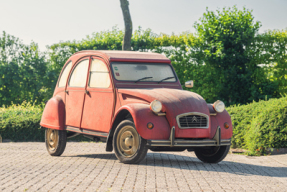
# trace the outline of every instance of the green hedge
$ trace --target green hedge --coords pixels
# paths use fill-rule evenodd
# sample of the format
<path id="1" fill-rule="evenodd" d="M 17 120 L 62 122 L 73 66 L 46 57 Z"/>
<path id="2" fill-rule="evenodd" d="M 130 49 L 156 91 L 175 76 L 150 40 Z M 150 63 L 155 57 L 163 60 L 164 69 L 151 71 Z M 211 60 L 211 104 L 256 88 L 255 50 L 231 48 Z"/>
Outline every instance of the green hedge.
<path id="1" fill-rule="evenodd" d="M 7 107 L 0 108 L 0 134 L 3 140 L 10 140 L 14 142 L 27 141 L 45 141 L 45 130 L 40 128 L 40 123 L 44 105 L 33 105 L 29 103 L 24 102 L 23 104 L 19 105 L 14 105 Z M 72 138 L 68 141 L 92 141 L 86 138 L 81 135 Z"/>
<path id="2" fill-rule="evenodd" d="M 25 102 L 21 105 L 13 105 L 7 108 L 6 107 L 0 108 L 0 134 L 3 140 L 8 139 L 14 141 L 44 141 L 44 130 L 40 129 L 40 125 L 39 125 L 42 114 L 42 106 L 35 106 Z"/>
<path id="3" fill-rule="evenodd" d="M 14 142 L 31 141 L 44 141 L 45 130 L 40 128 L 39 124 L 41 119 L 44 106 L 42 105 L 34 105 L 25 102 L 20 105 L 13 105 L 6 107 L 0 108 L 0 134 L 3 140 L 10 140 Z M 90 139 L 86 138 L 81 135 L 72 138 L 68 141 L 91 141 Z"/>
<path id="4" fill-rule="evenodd" d="M 287 148 L 287 96 L 279 99 L 271 99 L 268 101 L 264 101 L 254 102 L 250 104 L 246 105 L 236 106 L 232 106 L 226 109 L 231 115 L 233 126 L 233 131 L 232 148 L 243 148 L 248 150 L 250 155 L 263 154 L 267 152 L 267 148 Z"/>

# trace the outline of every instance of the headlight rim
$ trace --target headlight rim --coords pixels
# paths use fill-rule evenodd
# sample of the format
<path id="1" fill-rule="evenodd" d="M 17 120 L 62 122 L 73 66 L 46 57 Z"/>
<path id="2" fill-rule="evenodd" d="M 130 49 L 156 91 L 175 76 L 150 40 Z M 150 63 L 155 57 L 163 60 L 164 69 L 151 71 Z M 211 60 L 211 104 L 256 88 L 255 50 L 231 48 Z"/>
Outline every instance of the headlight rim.
<path id="1" fill-rule="evenodd" d="M 216 100 L 218 101 L 214 102 L 213 106 L 214 110 L 218 113 L 222 113 L 225 109 L 225 105 L 224 102 L 223 102 L 219 100 Z M 219 109 L 215 106 L 217 106 L 221 103 L 222 103 L 224 107 L 223 106 L 223 110 L 217 110 Z"/>
<path id="2" fill-rule="evenodd" d="M 157 100 L 153 100 L 150 104 L 150 109 L 155 113 L 160 113 L 162 109 L 162 103 L 161 102 Z M 153 106 L 157 103 L 158 104 L 160 104 L 160 110 L 155 110 Z"/>

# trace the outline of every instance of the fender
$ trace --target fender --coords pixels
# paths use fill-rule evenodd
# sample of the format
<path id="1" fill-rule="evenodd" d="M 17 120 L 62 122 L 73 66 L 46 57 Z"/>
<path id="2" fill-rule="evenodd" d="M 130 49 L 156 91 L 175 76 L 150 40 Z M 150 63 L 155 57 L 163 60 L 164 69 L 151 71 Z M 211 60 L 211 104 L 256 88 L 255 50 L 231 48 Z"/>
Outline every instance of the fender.
<path id="1" fill-rule="evenodd" d="M 65 105 L 61 97 L 57 95 L 56 95 L 48 101 L 44 109 L 40 124 L 42 127 L 60 130 L 64 130 L 65 128 Z"/>
<path id="2" fill-rule="evenodd" d="M 233 133 L 232 126 L 231 118 L 228 112 L 225 110 L 221 113 L 216 113 L 216 112 L 211 104 L 208 104 L 208 109 L 209 107 L 210 114 L 216 114 L 214 115 L 210 115 L 211 125 L 210 138 L 211 140 L 214 136 L 216 132 L 218 126 L 220 126 L 221 130 L 221 139 L 229 139 L 231 138 Z M 229 125 L 229 127 L 227 130 L 224 126 L 224 124 L 226 121 Z"/>
<path id="3" fill-rule="evenodd" d="M 142 104 L 139 103 L 135 104 L 130 104 L 120 107 L 115 116 L 116 117 L 119 112 L 125 109 L 126 110 L 131 114 L 137 131 L 142 138 L 149 140 L 149 139 L 156 140 L 165 140 L 169 138 L 170 129 L 171 129 L 169 124 L 165 116 L 158 116 L 152 112 L 147 104 Z M 152 129 L 148 129 L 146 125 L 150 122 L 153 123 L 154 127 Z"/>

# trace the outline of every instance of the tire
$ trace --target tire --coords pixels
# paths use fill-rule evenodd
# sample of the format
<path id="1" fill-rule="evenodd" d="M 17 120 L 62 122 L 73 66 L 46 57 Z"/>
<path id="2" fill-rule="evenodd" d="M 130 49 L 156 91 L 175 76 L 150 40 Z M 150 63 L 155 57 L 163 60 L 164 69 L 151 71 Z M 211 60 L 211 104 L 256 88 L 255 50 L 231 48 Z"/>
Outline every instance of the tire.
<path id="1" fill-rule="evenodd" d="M 127 164 L 136 164 L 143 160 L 147 153 L 148 149 L 147 144 L 146 146 L 147 141 L 140 136 L 137 131 L 133 122 L 129 120 L 123 120 L 117 127 L 113 136 L 113 146 L 115 153 L 116 157 L 118 158 L 120 162 Z"/>
<path id="2" fill-rule="evenodd" d="M 198 159 L 205 163 L 217 163 L 223 160 L 227 155 L 229 151 L 230 147 L 231 146 L 222 146 L 218 147 L 208 147 L 196 148 L 194 151 Z"/>
<path id="3" fill-rule="evenodd" d="M 67 132 L 64 130 L 58 130 L 50 129 L 46 129 L 45 132 L 45 140 L 46 146 L 48 153 L 52 156 L 60 156 L 64 151 L 66 146 L 67 138 Z"/>

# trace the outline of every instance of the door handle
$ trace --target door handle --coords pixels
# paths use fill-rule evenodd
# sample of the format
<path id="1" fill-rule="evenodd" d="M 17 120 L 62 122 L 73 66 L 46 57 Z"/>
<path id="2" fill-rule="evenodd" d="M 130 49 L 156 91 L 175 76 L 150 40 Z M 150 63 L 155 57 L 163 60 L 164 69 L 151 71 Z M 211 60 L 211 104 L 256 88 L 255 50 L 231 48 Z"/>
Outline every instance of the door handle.
<path id="1" fill-rule="evenodd" d="M 64 92 L 68 94 L 68 90 L 64 90 L 66 91 Z"/>
<path id="2" fill-rule="evenodd" d="M 89 95 L 89 91 L 87 90 L 85 90 L 85 92 L 88 96 Z"/>

